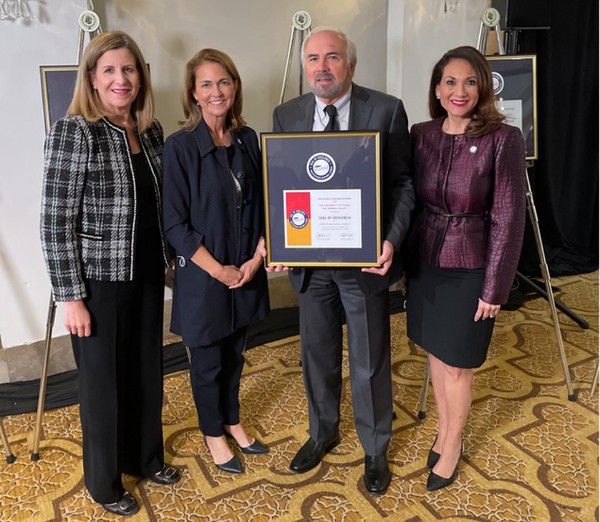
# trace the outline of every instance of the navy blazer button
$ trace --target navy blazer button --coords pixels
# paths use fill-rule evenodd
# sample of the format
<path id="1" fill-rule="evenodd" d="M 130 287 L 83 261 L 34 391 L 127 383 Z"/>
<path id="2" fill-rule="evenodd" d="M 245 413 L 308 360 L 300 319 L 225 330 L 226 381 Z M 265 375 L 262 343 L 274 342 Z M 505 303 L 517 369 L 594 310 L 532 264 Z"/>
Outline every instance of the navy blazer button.
<path id="1" fill-rule="evenodd" d="M 245 172 L 243 171 L 241 171 L 237 173 L 237 178 L 239 179 L 243 179 L 245 176 Z"/>

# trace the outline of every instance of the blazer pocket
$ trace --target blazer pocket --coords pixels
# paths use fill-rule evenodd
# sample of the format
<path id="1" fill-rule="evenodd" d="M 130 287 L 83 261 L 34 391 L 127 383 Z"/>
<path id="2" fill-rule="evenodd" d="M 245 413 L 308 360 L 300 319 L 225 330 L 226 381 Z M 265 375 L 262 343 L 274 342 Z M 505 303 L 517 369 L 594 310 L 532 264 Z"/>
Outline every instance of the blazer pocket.
<path id="1" fill-rule="evenodd" d="M 77 232 L 77 236 L 84 239 L 100 241 L 104 239 L 104 236 L 101 234 L 96 234 L 84 232 Z"/>

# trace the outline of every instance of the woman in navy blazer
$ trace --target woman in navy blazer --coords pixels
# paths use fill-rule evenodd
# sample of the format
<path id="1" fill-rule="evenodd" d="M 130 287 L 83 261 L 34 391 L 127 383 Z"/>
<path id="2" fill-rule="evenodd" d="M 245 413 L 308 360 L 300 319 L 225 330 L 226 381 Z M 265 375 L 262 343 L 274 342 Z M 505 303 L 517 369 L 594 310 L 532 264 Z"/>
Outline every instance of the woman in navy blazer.
<path id="1" fill-rule="evenodd" d="M 216 467 L 235 474 L 243 471 L 242 465 L 227 443 L 225 435 L 231 435 L 245 454 L 267 453 L 267 449 L 261 442 L 249 436 L 240 422 L 238 397 L 248 326 L 267 316 L 269 308 L 266 273 L 263 267 L 264 250 L 261 163 L 256 133 L 245 125 L 242 115 L 242 83 L 236 68 L 229 56 L 215 49 L 203 49 L 186 64 L 182 101 L 185 120 L 179 123 L 183 128 L 166 139 L 163 158 L 164 182 L 164 220 L 167 237 L 176 254 L 176 259 L 171 330 L 181 335 L 191 354 L 190 378 L 201 430 Z"/>

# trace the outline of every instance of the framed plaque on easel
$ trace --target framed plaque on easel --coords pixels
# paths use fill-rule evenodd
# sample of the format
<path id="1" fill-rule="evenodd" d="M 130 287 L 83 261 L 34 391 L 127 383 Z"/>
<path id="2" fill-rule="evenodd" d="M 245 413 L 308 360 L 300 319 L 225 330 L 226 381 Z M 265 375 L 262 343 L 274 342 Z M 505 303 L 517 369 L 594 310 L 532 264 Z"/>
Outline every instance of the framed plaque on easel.
<path id="1" fill-rule="evenodd" d="M 46 132 L 48 132 L 53 123 L 65 116 L 73 95 L 78 66 L 76 65 L 59 65 L 55 66 L 40 66 L 40 70 L 42 90 L 42 95 L 44 114 L 44 120 Z"/>
<path id="2" fill-rule="evenodd" d="M 505 123 L 518 127 L 522 132 L 525 142 L 526 160 L 534 160 L 538 159 L 536 77 L 536 55 L 500 55 L 500 56 L 486 56 L 492 70 L 493 88 L 498 101 L 498 108 L 506 117 Z"/>

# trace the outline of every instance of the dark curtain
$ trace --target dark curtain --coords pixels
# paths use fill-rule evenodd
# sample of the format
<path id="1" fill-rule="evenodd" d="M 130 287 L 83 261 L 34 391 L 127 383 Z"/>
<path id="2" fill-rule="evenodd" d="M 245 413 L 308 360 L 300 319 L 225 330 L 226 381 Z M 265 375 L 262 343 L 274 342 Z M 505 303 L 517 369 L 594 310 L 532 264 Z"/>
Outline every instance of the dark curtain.
<path id="1" fill-rule="evenodd" d="M 564 275 L 590 272 L 598 269 L 598 201 L 599 161 L 598 20 L 598 0 L 553 0 L 545 4 L 550 11 L 551 29 L 518 30 L 516 34 L 517 54 L 537 54 L 538 130 L 538 159 L 529 171 L 544 249 L 551 275 Z M 539 276 L 539 261 L 533 229 L 529 223 L 519 269 L 525 275 Z"/>

